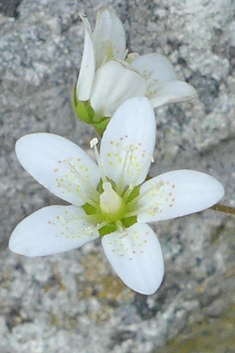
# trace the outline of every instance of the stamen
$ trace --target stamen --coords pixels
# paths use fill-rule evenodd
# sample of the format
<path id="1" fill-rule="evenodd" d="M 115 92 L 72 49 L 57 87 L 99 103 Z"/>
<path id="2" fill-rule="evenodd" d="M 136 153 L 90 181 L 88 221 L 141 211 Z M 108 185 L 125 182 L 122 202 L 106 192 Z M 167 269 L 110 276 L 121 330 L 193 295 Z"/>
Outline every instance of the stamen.
<path id="1" fill-rule="evenodd" d="M 123 196 L 124 201 L 126 201 L 130 195 L 136 185 L 138 179 L 140 174 L 141 174 L 144 169 L 146 169 L 147 165 L 149 162 L 149 160 L 146 160 L 144 164 L 135 177 L 133 181 L 129 186 L 125 192 Z M 150 158 L 151 163 L 155 162 L 154 161 L 153 157 L 151 155 Z"/>
<path id="2" fill-rule="evenodd" d="M 64 160 L 63 163 L 68 164 L 70 167 L 69 173 L 65 174 L 64 178 L 59 178 L 56 180 L 59 187 L 61 186 L 69 193 L 73 191 L 70 189 L 74 189 L 74 195 L 79 194 L 78 197 L 86 203 L 88 203 L 96 208 L 99 207 L 99 195 L 98 191 L 94 188 L 84 176 L 71 161 L 73 159 L 68 159 L 70 160 Z M 78 178 L 81 183 L 79 185 L 77 182 L 76 176 Z M 82 183 L 85 188 L 84 190 L 81 186 Z M 69 175 L 70 172 L 73 176 Z M 68 179 L 63 179 L 66 178 Z"/>
<path id="3" fill-rule="evenodd" d="M 147 213 L 153 216 L 159 211 L 159 207 L 157 206 L 152 206 L 148 207 L 141 207 L 135 210 L 136 211 L 126 212 L 122 219 L 132 217 L 134 216 L 138 216 L 140 213 L 144 212 L 148 212 Z"/>
<path id="4" fill-rule="evenodd" d="M 88 202 L 88 198 L 87 195 L 82 194 L 79 186 L 74 182 L 70 180 L 69 181 L 65 180 L 62 178 L 57 178 L 56 181 L 57 182 L 56 186 L 60 188 L 62 187 L 67 193 L 72 193 L 77 194 L 75 193 L 79 193 L 79 198 L 86 203 Z M 73 192 L 72 187 L 73 185 L 74 187 L 74 192 Z M 61 193 L 65 193 L 64 191 Z"/>
<path id="5" fill-rule="evenodd" d="M 88 236 L 93 234 L 94 233 L 94 229 L 92 227 L 88 226 L 85 230 L 86 235 L 88 235 Z"/>
<path id="6" fill-rule="evenodd" d="M 98 143 L 98 139 L 97 138 L 93 138 L 90 142 L 90 148 L 94 148 L 94 145 L 95 147 Z"/>
<path id="7" fill-rule="evenodd" d="M 103 222 L 97 224 L 96 226 L 96 230 L 98 230 L 98 231 L 102 228 L 106 226 L 108 223 L 109 225 L 109 221 L 108 220 L 104 220 Z"/>
<path id="8" fill-rule="evenodd" d="M 102 165 L 99 153 L 96 145 L 98 144 L 98 140 L 97 138 L 93 138 L 90 142 L 90 148 L 94 148 L 95 155 L 100 172 L 102 181 L 104 182 L 102 183 L 107 182 L 107 179 L 105 175 L 104 169 Z"/>
<path id="9" fill-rule="evenodd" d="M 166 184 L 162 181 L 164 180 L 159 180 L 161 181 L 156 181 L 152 182 L 149 188 L 147 189 L 140 195 L 137 197 L 141 198 L 147 194 L 151 191 L 159 192 L 159 190 Z"/>
<path id="10" fill-rule="evenodd" d="M 127 233 L 124 227 L 123 226 L 121 221 L 116 221 L 116 225 L 118 232 L 119 230 L 122 234 L 126 233 L 124 234 L 127 235 Z"/>
<path id="11" fill-rule="evenodd" d="M 133 183 L 131 183 L 128 187 L 126 191 L 124 192 L 123 199 L 125 202 L 127 200 L 134 188 L 135 187 Z"/>
<path id="12" fill-rule="evenodd" d="M 73 173 L 80 178 L 80 180 L 86 185 L 88 193 L 92 193 L 92 196 L 95 196 L 95 200 L 94 201 L 98 202 L 99 198 L 99 192 L 94 188 L 92 184 L 90 184 L 80 171 L 77 168 L 77 167 L 70 162 L 68 163 L 72 168 L 71 172 Z"/>
<path id="13" fill-rule="evenodd" d="M 161 179 L 160 181 L 156 181 L 151 183 L 150 187 L 148 188 L 143 192 L 127 204 L 128 208 L 132 208 L 133 206 L 137 206 L 138 208 L 138 204 L 141 199 L 147 195 L 152 191 L 155 191 L 157 194 L 159 191 L 165 184 Z"/>
<path id="14" fill-rule="evenodd" d="M 82 220 L 86 221 L 90 219 L 90 216 L 85 214 L 86 215 L 79 215 L 79 218 L 77 218 L 74 216 L 71 217 L 71 219 L 65 219 L 65 218 L 61 216 L 57 216 L 57 219 L 61 221 L 64 225 L 66 224 L 73 223 L 71 224 L 76 224 L 80 221 Z"/>
<path id="15" fill-rule="evenodd" d="M 79 221 L 83 220 L 88 222 L 89 223 L 94 223 L 94 227 L 90 226 L 87 226 L 84 230 L 85 234 L 89 236 L 92 236 L 94 233 L 95 232 L 107 225 L 110 222 L 107 220 L 101 221 L 101 218 L 99 214 L 95 215 L 82 215 L 77 218 L 73 216 L 72 219 L 65 220 L 62 216 L 58 216 L 57 219 L 58 220 L 62 223 L 62 226 L 66 228 L 69 224 L 74 224 L 76 225 Z"/>
<path id="16" fill-rule="evenodd" d="M 126 153 L 124 159 L 123 166 L 122 164 L 122 169 L 120 174 L 120 178 L 116 189 L 119 194 L 121 194 L 123 190 L 123 185 L 124 175 L 128 170 L 130 168 L 131 160 L 132 162 L 133 153 L 135 149 L 133 145 L 130 145 L 123 148 L 123 149 Z"/>
<path id="17" fill-rule="evenodd" d="M 88 219 L 87 215 L 82 215 L 78 217 L 80 218 L 76 218 L 75 216 L 72 216 L 72 219 L 63 219 L 65 218 L 61 216 L 57 216 L 57 220 L 61 222 L 63 228 L 68 229 L 67 227 L 71 224 L 77 224 L 81 221 L 87 221 Z M 96 227 L 93 227 L 84 225 L 85 229 L 83 231 L 86 235 L 91 236 L 96 231 Z"/>

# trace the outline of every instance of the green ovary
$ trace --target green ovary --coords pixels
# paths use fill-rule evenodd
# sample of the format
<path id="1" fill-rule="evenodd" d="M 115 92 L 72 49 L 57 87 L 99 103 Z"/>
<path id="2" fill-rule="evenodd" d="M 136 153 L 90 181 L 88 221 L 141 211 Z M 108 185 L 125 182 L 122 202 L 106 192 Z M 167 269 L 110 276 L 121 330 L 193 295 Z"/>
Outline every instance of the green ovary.
<path id="1" fill-rule="evenodd" d="M 122 217 L 125 211 L 125 203 L 123 199 L 113 190 L 111 183 L 107 182 L 104 182 L 103 185 L 104 192 L 100 195 L 100 203 L 101 215 L 102 215 L 104 219 L 112 221 L 119 221 Z"/>

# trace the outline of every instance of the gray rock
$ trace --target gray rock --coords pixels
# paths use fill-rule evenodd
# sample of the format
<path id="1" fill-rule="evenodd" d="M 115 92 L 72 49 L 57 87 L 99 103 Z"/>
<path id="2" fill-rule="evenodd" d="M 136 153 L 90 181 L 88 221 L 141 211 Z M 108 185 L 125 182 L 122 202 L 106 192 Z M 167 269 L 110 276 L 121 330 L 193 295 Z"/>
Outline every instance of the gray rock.
<path id="1" fill-rule="evenodd" d="M 129 50 L 145 54 L 155 52 L 163 53 L 169 57 L 179 77 L 195 86 L 199 94 L 198 99 L 192 102 L 164 106 L 156 110 L 158 138 L 152 175 L 175 169 L 195 169 L 211 174 L 222 182 L 227 192 L 222 202 L 235 207 L 235 164 L 234 160 L 235 140 L 235 67 L 234 2 L 229 0 L 196 1 L 165 0 L 148 2 L 129 0 L 121 2 L 103 1 L 37 0 L 10 1 L 8 8 L 0 2 L 0 129 L 0 173 L 1 245 L 0 332 L 1 352 L 12 353 L 59 353 L 97 353 L 104 352 L 125 353 L 152 352 L 178 334 L 188 324 L 208 316 L 215 317 L 228 307 L 234 287 L 234 218 L 208 210 L 198 214 L 170 221 L 160 222 L 154 226 L 163 248 L 166 268 L 164 281 L 157 293 L 150 297 L 134 293 L 122 284 L 106 261 L 99 241 L 88 244 L 82 248 L 65 254 L 45 258 L 27 259 L 7 251 L 7 242 L 13 229 L 21 219 L 43 206 L 61 202 L 35 182 L 20 166 L 14 153 L 14 143 L 20 137 L 28 133 L 41 131 L 59 134 L 76 142 L 83 148 L 88 149 L 90 139 L 95 136 L 93 129 L 77 121 L 72 110 L 71 98 L 73 86 L 76 81 L 83 48 L 83 30 L 77 11 L 85 11 L 94 25 L 95 14 L 100 5 L 112 5 L 125 26 Z"/>

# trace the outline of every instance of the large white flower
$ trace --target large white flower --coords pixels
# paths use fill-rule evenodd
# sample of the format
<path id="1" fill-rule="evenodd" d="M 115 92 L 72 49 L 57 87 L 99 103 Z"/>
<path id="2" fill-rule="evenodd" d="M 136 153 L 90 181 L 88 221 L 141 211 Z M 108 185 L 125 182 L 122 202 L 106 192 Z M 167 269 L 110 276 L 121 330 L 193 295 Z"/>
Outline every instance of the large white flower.
<path id="1" fill-rule="evenodd" d="M 147 98 L 135 97 L 124 102 L 118 109 L 110 121 L 102 139 L 99 154 L 97 148 L 97 139 L 91 140 L 91 145 L 95 150 L 98 165 L 78 146 L 62 137 L 46 133 L 37 133 L 25 136 L 18 140 L 16 146 L 16 154 L 23 167 L 40 183 L 56 195 L 72 204 L 67 206 L 51 206 L 43 208 L 24 219 L 13 231 L 9 244 L 11 251 L 27 256 L 42 256 L 64 252 L 78 247 L 100 236 L 106 256 L 120 278 L 132 289 L 143 294 L 152 294 L 157 290 L 163 278 L 164 266 L 162 253 L 158 238 L 146 222 L 169 219 L 200 211 L 211 206 L 220 200 L 224 193 L 223 186 L 211 176 L 193 170 L 180 170 L 166 173 L 145 181 L 152 159 L 155 143 L 156 126 L 153 109 Z"/>
<path id="2" fill-rule="evenodd" d="M 80 15 L 85 27 L 84 51 L 82 59 L 81 67 L 77 83 L 74 105 L 78 115 L 82 116 L 88 108 L 83 106 L 81 102 L 89 102 L 89 107 L 91 106 L 95 114 L 94 121 L 98 121 L 100 118 L 112 116 L 121 103 L 127 99 L 136 96 L 145 96 L 149 98 L 154 108 L 166 103 L 186 101 L 195 98 L 197 94 L 194 88 L 185 82 L 179 81 L 177 79 L 172 66 L 165 56 L 156 53 L 140 56 L 136 52 L 127 56 L 125 34 L 123 25 L 114 12 L 110 11 L 107 8 L 101 7 L 97 14 L 96 24 L 93 34 L 87 18 L 85 14 Z M 82 120 L 89 122 L 89 115 L 92 113 L 89 111 L 88 116 Z"/>

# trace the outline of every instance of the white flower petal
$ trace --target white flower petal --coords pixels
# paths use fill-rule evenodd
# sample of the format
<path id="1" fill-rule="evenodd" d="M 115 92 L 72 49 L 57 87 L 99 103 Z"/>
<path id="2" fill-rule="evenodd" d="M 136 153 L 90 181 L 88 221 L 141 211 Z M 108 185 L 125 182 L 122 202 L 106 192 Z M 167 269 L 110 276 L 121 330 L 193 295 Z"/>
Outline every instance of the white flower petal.
<path id="1" fill-rule="evenodd" d="M 99 233 L 86 221 L 82 218 L 85 214 L 82 208 L 73 206 L 50 206 L 41 209 L 26 218 L 16 227 L 11 236 L 9 243 L 10 250 L 16 253 L 30 257 L 50 255 L 68 251 L 79 247 L 86 243 L 99 237 Z"/>
<path id="2" fill-rule="evenodd" d="M 70 141 L 60 136 L 47 133 L 35 133 L 23 137 L 18 140 L 16 144 L 16 153 L 20 162 L 26 171 L 31 175 L 41 184 L 57 196 L 75 205 L 79 206 L 85 204 L 84 197 L 88 196 L 92 196 L 92 187 L 96 188 L 100 179 L 99 169 L 92 159 L 78 146 Z"/>
<path id="3" fill-rule="evenodd" d="M 143 78 L 147 81 L 147 89 L 153 86 L 156 87 L 165 81 L 174 80 L 176 79 L 176 76 L 173 67 L 169 61 L 165 56 L 155 53 L 149 54 L 142 56 L 140 56 L 131 62 L 131 66 L 135 70 L 140 73 Z"/>
<path id="4" fill-rule="evenodd" d="M 145 224 L 139 224 L 137 223 L 125 230 L 125 235 L 117 231 L 107 235 L 102 238 L 102 244 L 104 248 L 104 251 L 107 257 L 117 274 L 128 287 L 140 293 L 147 295 L 153 294 L 159 287 L 162 281 L 164 273 L 164 265 L 161 247 L 157 237 L 151 228 Z"/>
<path id="5" fill-rule="evenodd" d="M 174 80 L 176 81 L 171 81 L 163 83 L 161 87 L 155 91 L 156 96 L 151 99 L 151 102 L 154 108 L 155 108 L 167 103 L 172 103 L 181 102 L 193 99 L 197 97 L 197 93 L 195 89 L 190 85 L 185 82 Z"/>
<path id="6" fill-rule="evenodd" d="M 144 96 L 146 89 L 144 79 L 140 75 L 123 63 L 114 60 L 110 60 L 100 67 L 95 74 L 95 78 L 90 101 L 92 107 L 98 116 L 105 117 L 111 116 L 122 103 L 129 98 L 137 96 Z"/>
<path id="7" fill-rule="evenodd" d="M 85 27 L 84 42 L 84 47 L 82 60 L 76 90 L 76 94 L 77 100 L 81 101 L 85 101 L 89 100 L 93 83 L 95 71 L 95 60 L 94 49 L 92 39 L 92 34 L 90 24 L 85 14 L 79 14 L 82 20 Z"/>
<path id="8" fill-rule="evenodd" d="M 224 196 L 224 188 L 215 178 L 203 173 L 191 170 L 179 170 L 166 173 L 158 176 L 144 183 L 140 189 L 140 196 L 145 193 L 146 193 L 139 201 L 140 212 L 138 216 L 138 222 L 147 222 L 163 220 L 174 218 L 201 211 L 217 203 Z"/>
<path id="9" fill-rule="evenodd" d="M 197 95 L 196 90 L 191 86 L 184 82 L 177 81 L 175 73 L 173 67 L 169 61 L 166 57 L 159 54 L 154 53 L 138 57 L 138 58 L 131 62 L 131 66 L 138 72 L 142 75 L 146 81 L 147 90 L 146 95 L 151 101 L 151 102 L 155 108 L 166 103 L 184 101 L 195 98 Z"/>
<path id="10" fill-rule="evenodd" d="M 144 97 L 134 97 L 124 102 L 117 110 L 110 121 L 104 134 L 101 143 L 100 154 L 105 173 L 108 177 L 116 183 L 121 182 L 124 187 L 133 184 L 134 186 L 138 185 L 145 180 L 150 166 L 155 144 L 156 128 L 155 118 L 153 109 L 148 99 Z"/>
<path id="11" fill-rule="evenodd" d="M 114 12 L 110 11 L 103 7 L 101 7 L 97 14 L 96 25 L 93 33 L 93 37 L 95 49 L 96 63 L 96 68 L 98 68 L 106 57 L 110 59 L 110 55 L 115 59 L 125 60 L 126 46 L 125 34 L 123 26 L 121 22 Z"/>

